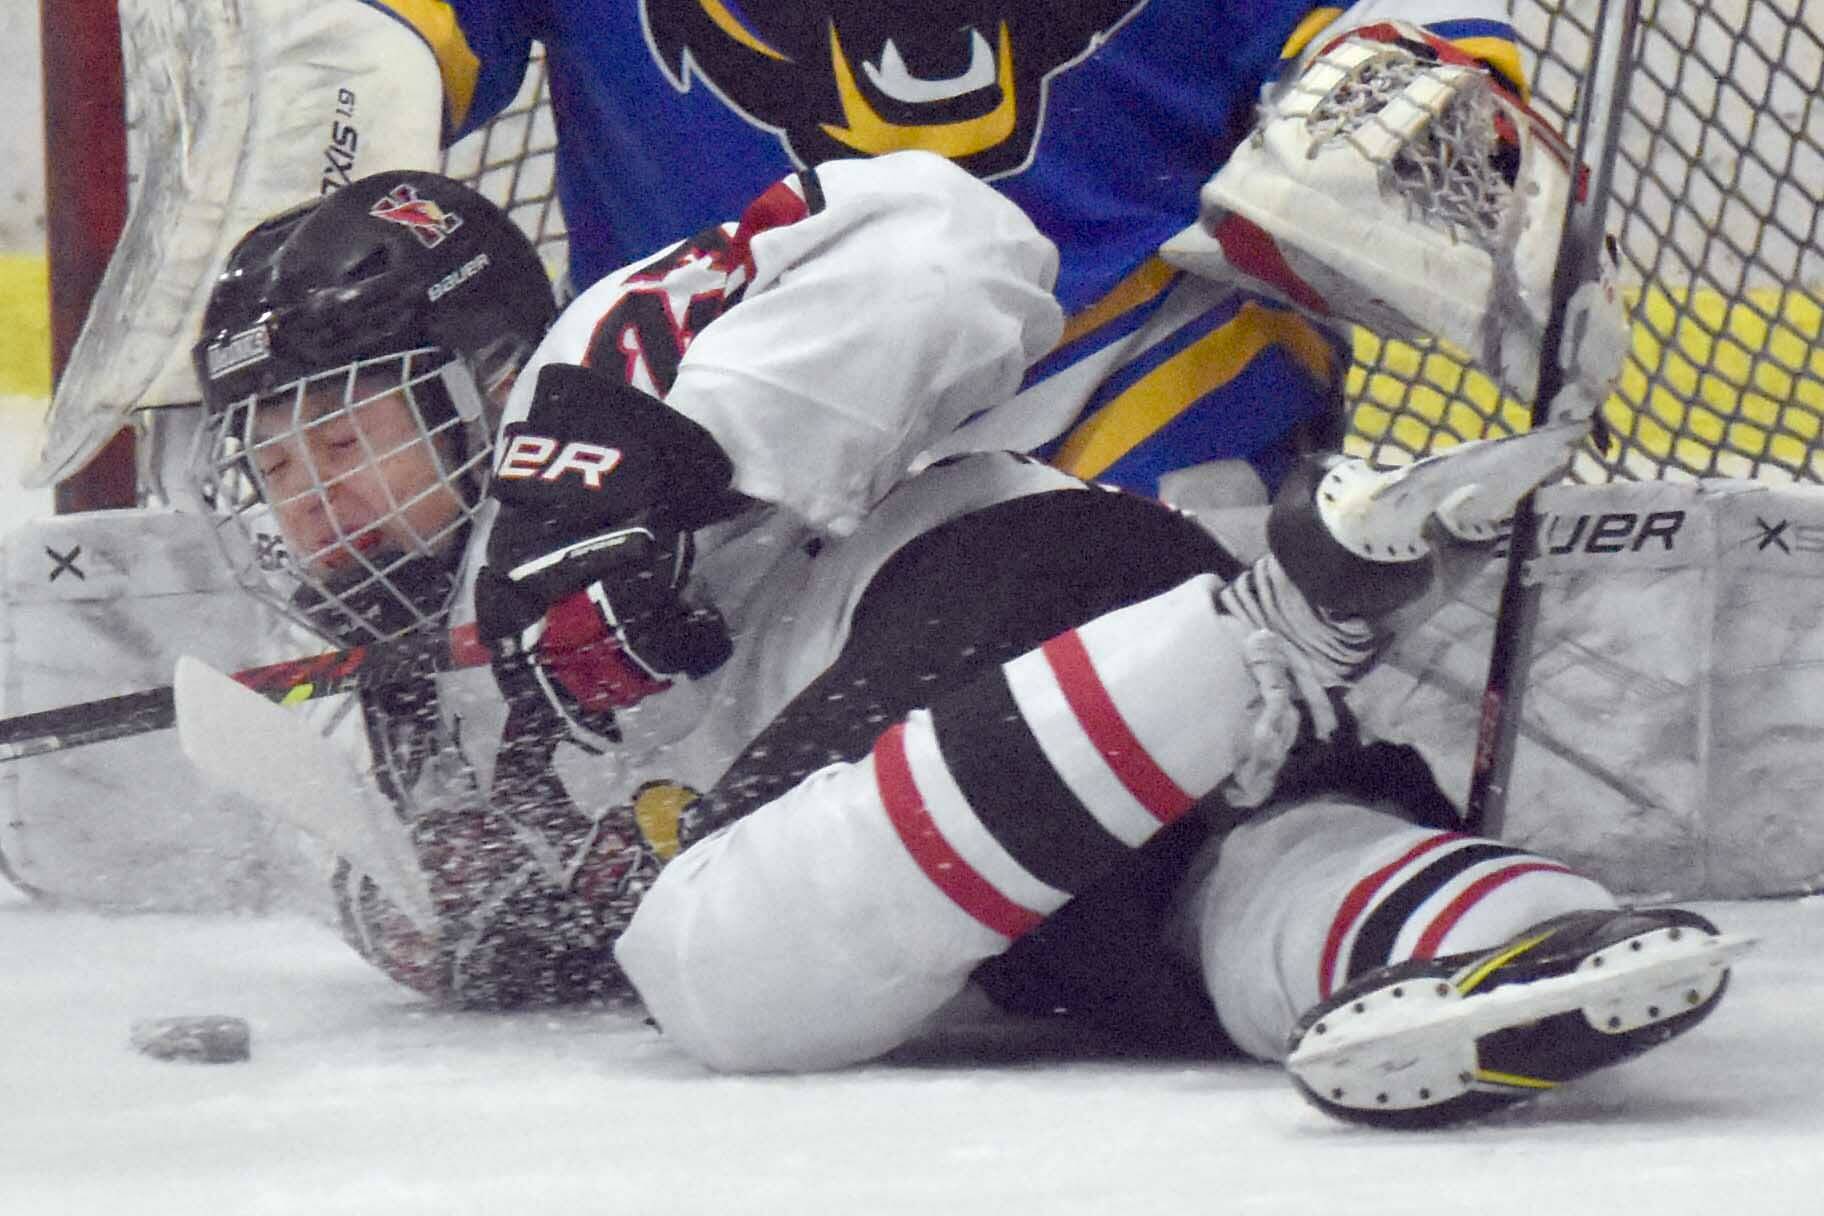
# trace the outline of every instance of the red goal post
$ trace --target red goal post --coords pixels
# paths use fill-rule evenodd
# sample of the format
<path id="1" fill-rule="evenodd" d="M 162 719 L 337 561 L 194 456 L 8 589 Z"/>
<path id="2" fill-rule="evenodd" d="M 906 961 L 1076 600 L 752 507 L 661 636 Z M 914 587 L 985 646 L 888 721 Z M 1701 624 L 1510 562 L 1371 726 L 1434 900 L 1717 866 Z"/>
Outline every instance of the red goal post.
<path id="1" fill-rule="evenodd" d="M 1789 482 L 1824 482 L 1824 105 L 1824 15 L 1814 0 L 1649 0 L 1633 90 L 1622 127 L 1610 226 L 1620 241 L 1635 341 L 1621 387 L 1602 412 L 1616 443 L 1607 455 L 1587 454 L 1572 471 L 1580 482 L 1735 475 Z M 108 23 L 115 0 L 44 0 L 48 143 L 52 171 L 51 258 L 60 350 L 66 350 L 81 294 L 98 275 L 96 250 L 118 230 L 124 175 L 107 168 L 126 140 L 118 86 L 119 34 Z M 1455 442 L 1523 428 L 1529 413 L 1442 345 L 1386 342 L 1363 331 L 1347 383 L 1350 449 L 1393 464 Z M 534 62 L 520 99 L 500 118 L 450 151 L 445 167 L 505 204 L 557 269 L 562 264 L 566 236 L 553 185 L 554 134 L 544 99 L 542 62 Z M 1535 105 L 1568 126 L 1589 45 L 1595 0 L 1512 0 L 1513 21 L 1530 56 Z M 131 456 L 123 476 L 118 449 L 60 488 L 60 500 L 100 505 L 132 495 Z"/>
<path id="2" fill-rule="evenodd" d="M 53 382 L 60 379 L 126 218 L 128 202 L 127 123 L 121 34 L 116 0 L 41 0 L 41 57 L 44 85 L 46 239 L 49 264 L 51 366 Z M 135 451 L 131 430 L 122 430 L 76 476 L 56 486 L 56 510 L 66 512 L 134 505 Z"/>

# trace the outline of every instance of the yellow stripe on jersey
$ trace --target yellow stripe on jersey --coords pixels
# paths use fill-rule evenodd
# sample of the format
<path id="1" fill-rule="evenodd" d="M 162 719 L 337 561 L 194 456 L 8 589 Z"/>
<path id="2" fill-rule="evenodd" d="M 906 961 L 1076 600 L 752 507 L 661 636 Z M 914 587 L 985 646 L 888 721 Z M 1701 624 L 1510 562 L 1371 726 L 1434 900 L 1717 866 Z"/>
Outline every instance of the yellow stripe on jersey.
<path id="1" fill-rule="evenodd" d="M 375 6 L 391 12 L 420 35 L 434 53 L 438 63 L 444 92 L 447 129 L 453 132 L 461 126 L 472 102 L 480 71 L 480 62 L 470 47 L 450 5 L 443 0 L 370 0 Z"/>
<path id="2" fill-rule="evenodd" d="M 1321 7 L 1314 10 L 1304 17 L 1288 39 L 1280 54 L 1282 61 L 1297 58 L 1318 34 L 1335 22 L 1345 10 L 1338 7 Z"/>
<path id="3" fill-rule="evenodd" d="M 1286 350 L 1315 377 L 1328 378 L 1334 374 L 1334 353 L 1331 345 L 1297 314 L 1249 302 L 1243 305 L 1235 317 L 1160 364 L 1084 420 L 1067 436 L 1052 463 L 1066 472 L 1088 479 L 1099 475 L 1203 397 L 1237 377 L 1263 349 L 1273 344 Z"/>
<path id="4" fill-rule="evenodd" d="M 1153 256 L 1143 263 L 1100 299 L 1069 318 L 1057 346 L 1063 347 L 1106 325 L 1120 316 L 1149 302 L 1168 286 L 1177 272 L 1159 256 Z"/>
<path id="5" fill-rule="evenodd" d="M 1487 64 L 1525 99 L 1530 92 L 1527 78 L 1517 44 L 1509 39 L 1494 37 L 1464 37 L 1450 40 L 1452 44 L 1466 54 Z"/>

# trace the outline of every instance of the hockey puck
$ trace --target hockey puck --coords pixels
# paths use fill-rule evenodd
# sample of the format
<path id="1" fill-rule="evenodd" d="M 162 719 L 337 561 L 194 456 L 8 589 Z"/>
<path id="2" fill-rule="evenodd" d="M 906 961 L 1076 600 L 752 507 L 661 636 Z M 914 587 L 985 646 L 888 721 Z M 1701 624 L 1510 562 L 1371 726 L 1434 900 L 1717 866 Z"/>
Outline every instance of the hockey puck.
<path id="1" fill-rule="evenodd" d="M 249 1059 L 251 1034 L 248 1021 L 237 1017 L 213 1015 L 162 1018 L 135 1022 L 131 1030 L 131 1044 L 136 1051 L 156 1059 L 208 1063 L 238 1062 Z"/>

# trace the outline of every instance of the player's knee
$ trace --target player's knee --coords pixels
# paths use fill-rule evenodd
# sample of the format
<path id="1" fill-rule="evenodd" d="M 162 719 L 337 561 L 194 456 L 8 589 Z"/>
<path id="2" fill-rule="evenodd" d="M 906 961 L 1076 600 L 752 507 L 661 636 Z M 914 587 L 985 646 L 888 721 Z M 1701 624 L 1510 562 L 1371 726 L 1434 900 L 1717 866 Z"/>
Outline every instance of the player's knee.
<path id="1" fill-rule="evenodd" d="M 759 1027 L 741 1017 L 732 988 L 750 986 L 756 977 L 749 971 L 731 975 L 708 959 L 729 952 L 713 924 L 700 924 L 708 894 L 689 876 L 706 848 L 713 850 L 713 839 L 686 854 L 660 875 L 615 948 L 616 961 L 640 997 L 648 1013 L 671 1044 L 702 1063 L 723 1072 L 761 1071 L 778 1067 L 753 1041 Z"/>
<path id="2" fill-rule="evenodd" d="M 669 1044 L 714 1070 L 735 1073 L 821 1071 L 865 1060 L 895 1046 L 904 1031 L 892 1026 L 883 1034 L 833 987 L 832 963 L 793 938 L 789 929 L 759 920 L 730 917 L 714 896 L 679 870 L 687 858 L 661 875 L 616 947 L 617 962 Z"/>
<path id="3" fill-rule="evenodd" d="M 872 800 L 873 772 L 867 765 L 845 764 L 823 770 L 752 814 L 695 844 L 660 873 L 616 947 L 617 962 L 670 1042 L 710 1067 L 724 1071 L 809 1071 L 840 1067 L 875 1057 L 901 1044 L 965 985 L 970 969 L 1006 942 L 955 911 L 913 863 Z"/>

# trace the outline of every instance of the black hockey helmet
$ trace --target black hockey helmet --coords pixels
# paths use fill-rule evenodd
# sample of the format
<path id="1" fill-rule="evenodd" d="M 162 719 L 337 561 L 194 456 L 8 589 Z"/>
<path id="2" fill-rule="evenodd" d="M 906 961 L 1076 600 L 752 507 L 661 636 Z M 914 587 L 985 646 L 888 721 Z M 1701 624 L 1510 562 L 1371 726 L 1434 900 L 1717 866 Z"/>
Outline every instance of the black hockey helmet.
<path id="1" fill-rule="evenodd" d="M 194 358 L 206 405 L 216 408 L 364 357 L 434 346 L 471 360 L 506 341 L 534 347 L 555 313 L 548 275 L 529 240 L 496 204 L 459 182 L 431 172 L 400 170 L 372 175 L 266 221 L 249 232 L 233 249 L 208 301 Z"/>
<path id="2" fill-rule="evenodd" d="M 235 245 L 205 307 L 202 335 L 192 351 L 207 415 L 195 466 L 200 491 L 229 525 L 219 530 L 244 583 L 339 643 L 387 638 L 443 622 L 455 591 L 455 563 L 481 497 L 506 387 L 556 314 L 549 278 L 529 239 L 489 199 L 452 179 L 423 171 L 391 171 L 364 178 L 259 224 Z M 366 470 L 324 453 L 319 440 L 338 429 L 352 438 Z M 400 468 L 423 470 L 401 481 Z"/>

